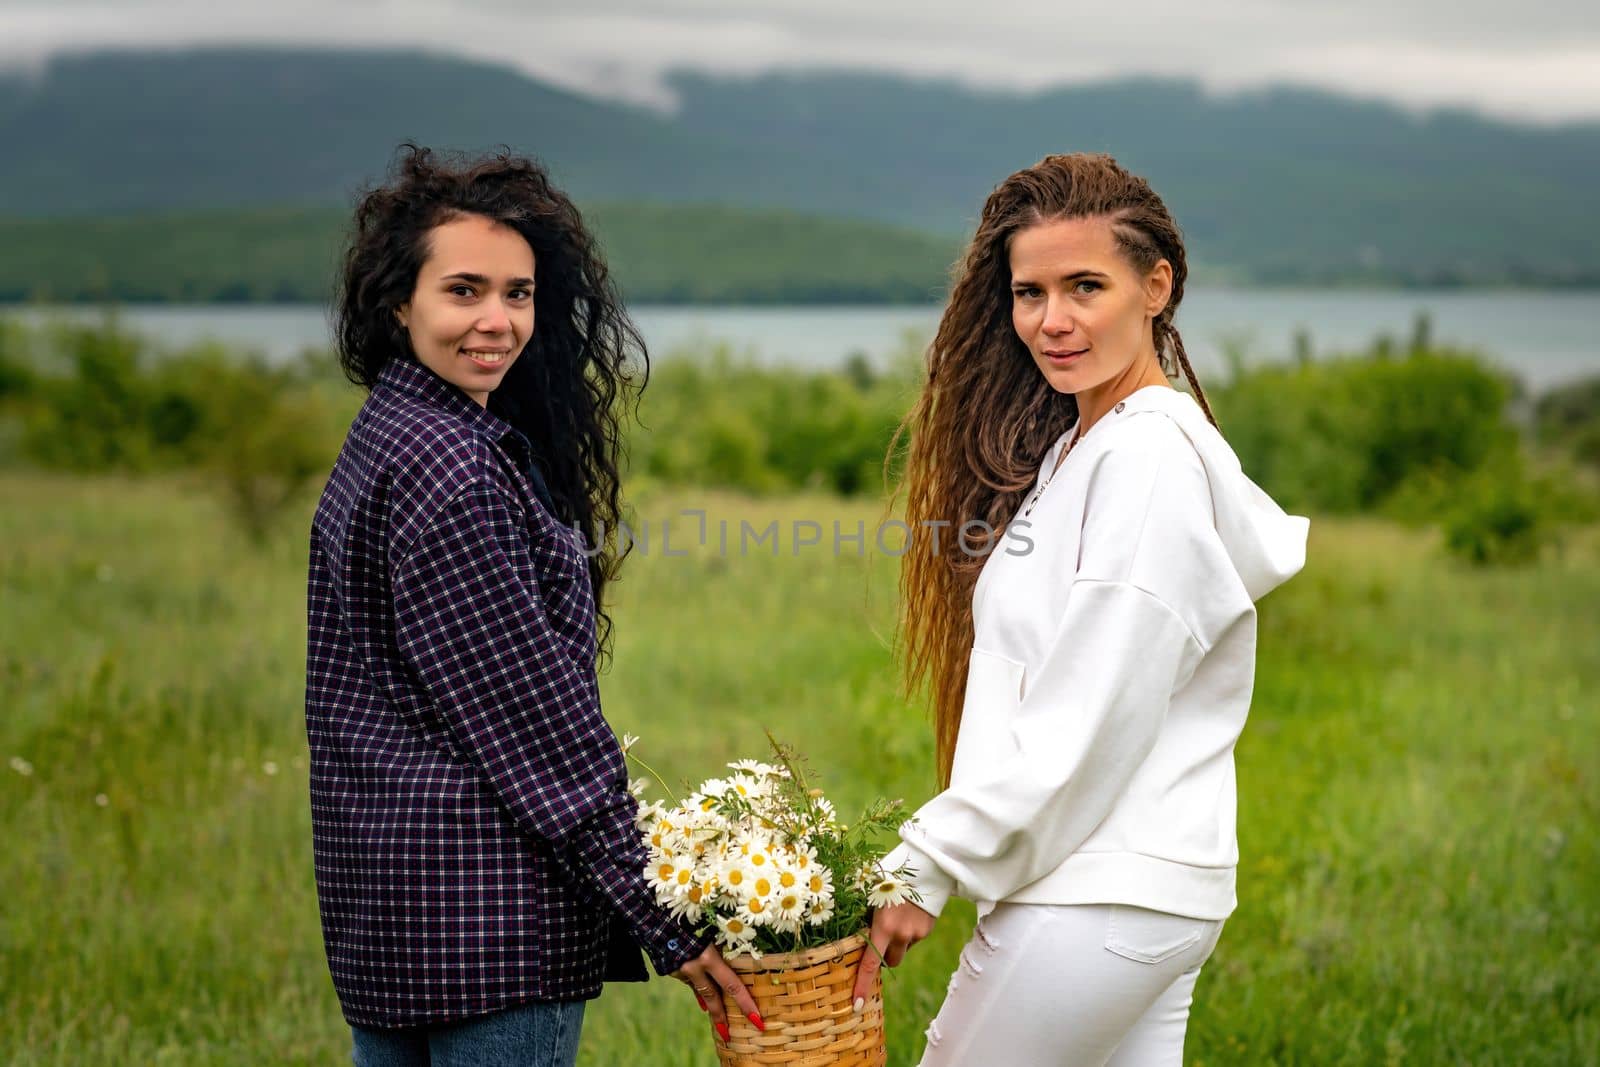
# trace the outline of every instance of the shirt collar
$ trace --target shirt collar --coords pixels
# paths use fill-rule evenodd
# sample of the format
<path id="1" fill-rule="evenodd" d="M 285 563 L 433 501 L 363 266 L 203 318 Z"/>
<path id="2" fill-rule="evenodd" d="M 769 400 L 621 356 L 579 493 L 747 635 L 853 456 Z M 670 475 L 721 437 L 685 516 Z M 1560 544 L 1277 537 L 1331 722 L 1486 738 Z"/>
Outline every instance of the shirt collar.
<path id="1" fill-rule="evenodd" d="M 523 435 L 513 426 L 417 361 L 409 357 L 397 356 L 388 361 L 380 372 L 377 385 L 424 402 L 461 418 L 475 431 L 497 443 L 510 435 L 524 448 L 530 447 Z"/>
<path id="2" fill-rule="evenodd" d="M 478 435 L 501 446 L 531 482 L 535 493 L 547 509 L 554 514 L 555 506 L 531 443 L 525 434 L 410 357 L 395 356 L 380 371 L 376 385 L 416 399 L 461 418 Z"/>

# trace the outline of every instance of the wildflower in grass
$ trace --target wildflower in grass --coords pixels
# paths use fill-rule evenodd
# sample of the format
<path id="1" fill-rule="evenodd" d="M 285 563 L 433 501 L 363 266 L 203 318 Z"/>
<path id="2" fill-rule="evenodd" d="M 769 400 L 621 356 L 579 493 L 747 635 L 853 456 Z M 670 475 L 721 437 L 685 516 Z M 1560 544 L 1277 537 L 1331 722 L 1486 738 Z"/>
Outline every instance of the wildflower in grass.
<path id="1" fill-rule="evenodd" d="M 10 768 L 17 773 L 25 777 L 31 776 L 34 772 L 34 766 L 28 761 L 19 756 L 14 756 L 9 761 Z"/>

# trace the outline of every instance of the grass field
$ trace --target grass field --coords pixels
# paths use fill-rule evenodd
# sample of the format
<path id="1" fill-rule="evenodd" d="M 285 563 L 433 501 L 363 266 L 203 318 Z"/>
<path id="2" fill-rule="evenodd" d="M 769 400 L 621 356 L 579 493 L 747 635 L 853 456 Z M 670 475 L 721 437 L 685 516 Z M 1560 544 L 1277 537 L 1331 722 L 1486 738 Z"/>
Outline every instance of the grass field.
<path id="1" fill-rule="evenodd" d="M 1441 558 L 1429 537 L 1377 522 L 1314 521 L 1308 570 L 1262 605 L 1262 651 L 1254 715 L 1239 748 L 1241 901 L 1198 985 L 1186 1059 L 1195 1064 L 1600 1064 L 1600 531 L 1587 531 L 1533 569 L 1475 572 Z M 263 549 L 248 547 L 210 497 L 177 481 L 132 482 L 0 473 L 0 906 L 0 1058 L 13 1065 L 348 1063 L 348 1040 L 324 965 L 312 882 L 303 721 L 303 519 Z M 765 727 L 803 747 L 845 810 L 878 793 L 921 802 L 932 790 L 931 748 L 921 712 L 897 697 L 890 649 L 895 561 L 881 554 L 833 556 L 830 522 L 875 524 L 879 506 L 818 496 L 765 499 L 656 493 L 635 502 L 652 527 L 683 506 L 708 508 L 714 545 L 669 559 L 657 539 L 630 563 L 618 588 L 616 666 L 603 680 L 608 716 L 672 777 L 703 777 L 729 759 L 761 753 Z M 679 985 L 615 986 L 590 1010 L 581 1061 L 585 1066 L 713 1064 L 708 1028 Z M 913 1064 L 973 915 L 958 903 L 888 987 L 891 1064 Z M 724 558 L 715 548 L 717 519 L 755 522 L 822 521 L 823 546 Z"/>

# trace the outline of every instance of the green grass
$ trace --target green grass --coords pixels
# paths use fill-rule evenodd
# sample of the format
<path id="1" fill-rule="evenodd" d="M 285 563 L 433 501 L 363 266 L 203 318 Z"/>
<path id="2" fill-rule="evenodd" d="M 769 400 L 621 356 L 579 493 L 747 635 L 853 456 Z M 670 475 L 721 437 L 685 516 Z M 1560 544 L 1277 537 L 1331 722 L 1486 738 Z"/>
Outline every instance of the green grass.
<path id="1" fill-rule="evenodd" d="M 1308 570 L 1262 606 L 1262 655 L 1253 717 L 1239 748 L 1240 903 L 1198 985 L 1187 1047 L 1191 1064 L 1594 1064 L 1600 1061 L 1600 859 L 1597 855 L 1600 531 L 1583 531 L 1561 553 L 1527 570 L 1471 571 L 1442 558 L 1430 537 L 1375 522 L 1316 521 Z M 10 1064 L 347 1063 L 348 1042 L 323 961 L 312 880 L 302 717 L 304 511 L 266 548 L 250 548 L 210 497 L 183 481 L 90 480 L 0 473 L 0 933 L 0 1046 Z M 692 547 L 688 558 L 636 554 L 618 587 L 616 666 L 603 680 L 608 714 L 670 777 L 703 777 L 728 759 L 761 752 L 766 727 L 802 746 L 845 810 L 879 793 L 919 802 L 932 790 L 930 742 L 920 712 L 897 697 L 890 649 L 894 566 L 884 555 L 833 557 L 829 528 L 823 548 L 726 558 Z M 707 1026 L 680 986 L 665 981 L 612 988 L 589 1012 L 581 1063 L 588 1067 L 714 1063 Z M 959 903 L 894 976 L 888 990 L 891 1064 L 913 1064 L 973 914 Z M 652 524 L 690 505 L 737 523 L 878 520 L 879 505 L 822 496 L 767 498 L 656 493 L 635 502 Z"/>

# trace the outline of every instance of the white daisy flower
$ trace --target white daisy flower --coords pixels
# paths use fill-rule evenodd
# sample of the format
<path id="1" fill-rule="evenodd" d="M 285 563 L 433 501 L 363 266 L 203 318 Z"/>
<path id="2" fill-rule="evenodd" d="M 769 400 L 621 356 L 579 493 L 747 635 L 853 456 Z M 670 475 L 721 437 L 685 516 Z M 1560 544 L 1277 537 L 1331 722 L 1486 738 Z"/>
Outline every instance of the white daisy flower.
<path id="1" fill-rule="evenodd" d="M 802 843 L 791 848 L 792 856 L 791 861 L 797 871 L 803 874 L 809 874 L 815 864 L 819 867 L 815 848 L 808 843 Z"/>
<path id="2" fill-rule="evenodd" d="M 645 870 L 646 880 L 656 892 L 658 900 L 670 899 L 677 895 L 677 887 L 682 884 L 692 883 L 694 875 L 694 865 L 685 859 L 665 852 L 658 852 L 652 855 L 651 861 Z"/>
<path id="3" fill-rule="evenodd" d="M 772 784 L 767 780 L 744 774 L 737 774 L 728 779 L 730 790 L 749 801 L 753 801 L 768 796 L 772 790 Z"/>
<path id="4" fill-rule="evenodd" d="M 730 768 L 758 778 L 764 778 L 778 776 L 781 769 L 777 766 L 752 759 L 742 759 L 726 765 Z"/>
<path id="5" fill-rule="evenodd" d="M 625 755 L 637 744 L 640 738 L 636 735 L 624 733 L 621 744 L 622 750 Z"/>
<path id="6" fill-rule="evenodd" d="M 718 916 L 716 923 L 717 927 L 716 939 L 720 947 L 732 954 L 736 954 L 745 949 L 756 937 L 756 928 L 738 916 Z"/>
<path id="7" fill-rule="evenodd" d="M 834 894 L 833 877 L 832 871 L 822 864 L 814 864 L 810 870 L 802 875 L 804 882 L 804 888 L 808 896 L 813 900 L 825 897 L 831 902 Z"/>
<path id="8" fill-rule="evenodd" d="M 702 783 L 699 790 L 699 794 L 705 797 L 720 799 L 725 796 L 731 787 L 727 780 L 718 778 L 711 778 Z"/>
<path id="9" fill-rule="evenodd" d="M 775 917 L 774 926 L 785 932 L 798 930 L 806 915 L 808 901 L 803 890 L 797 886 L 789 889 L 778 889 L 772 897 L 771 906 Z"/>
<path id="10" fill-rule="evenodd" d="M 909 886 L 900 879 L 891 874 L 886 874 L 878 877 L 868 888 L 868 905 L 874 908 L 890 907 L 907 902 L 910 898 Z"/>
<path id="11" fill-rule="evenodd" d="M 772 927 L 775 916 L 773 908 L 770 897 L 752 897 L 743 901 L 734 913 L 747 924 L 753 927 Z"/>
<path id="12" fill-rule="evenodd" d="M 743 900 L 756 878 L 748 866 L 743 862 L 743 858 L 735 854 L 724 861 L 718 873 L 719 885 L 736 900 Z"/>
<path id="13" fill-rule="evenodd" d="M 812 898 L 806 909 L 806 922 L 812 925 L 820 925 L 831 919 L 834 913 L 834 899 L 831 893 L 824 896 L 816 896 Z"/>
<path id="14" fill-rule="evenodd" d="M 760 834 L 749 833 L 741 836 L 736 843 L 737 852 L 743 858 L 744 862 L 754 870 L 771 872 L 775 866 L 775 844 L 770 838 Z"/>

